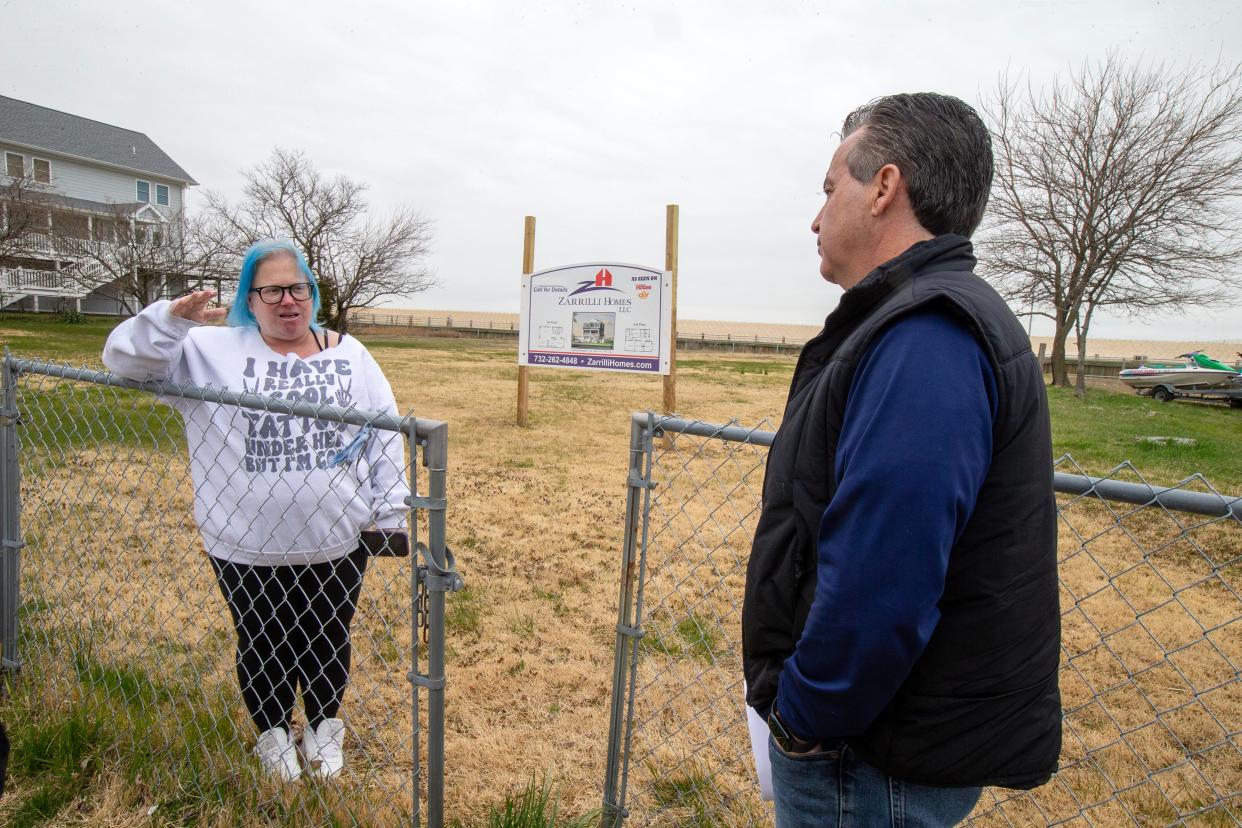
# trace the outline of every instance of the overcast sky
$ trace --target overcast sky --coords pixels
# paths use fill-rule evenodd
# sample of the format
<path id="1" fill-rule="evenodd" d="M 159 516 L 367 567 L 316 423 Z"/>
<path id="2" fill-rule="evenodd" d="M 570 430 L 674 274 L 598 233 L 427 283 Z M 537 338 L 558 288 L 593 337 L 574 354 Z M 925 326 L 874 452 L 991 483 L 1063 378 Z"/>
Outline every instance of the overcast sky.
<path id="1" fill-rule="evenodd" d="M 819 187 L 844 114 L 872 97 L 900 91 L 939 90 L 976 104 L 1002 71 L 1025 72 L 1037 83 L 1115 48 L 1126 58 L 1169 61 L 1242 61 L 1242 1 L 1073 0 L 892 2 L 400 2 L 207 2 L 0 0 L 6 35 L 0 58 L 0 94 L 145 132 L 201 183 L 189 197 L 192 210 L 206 189 L 237 197 L 244 172 L 278 146 L 302 149 L 321 170 L 367 181 L 375 211 L 409 203 L 435 222 L 433 267 L 442 285 L 410 302 L 421 307 L 517 311 L 523 215 L 537 216 L 536 267 L 604 260 L 663 266 L 665 204 L 678 203 L 681 211 L 679 312 L 682 317 L 819 324 L 840 293 L 820 280 L 810 222 L 820 203 Z M 1242 339 L 1242 313 L 1234 305 L 1209 313 L 1136 322 L 1100 320 L 1092 329 L 1098 336 Z"/>

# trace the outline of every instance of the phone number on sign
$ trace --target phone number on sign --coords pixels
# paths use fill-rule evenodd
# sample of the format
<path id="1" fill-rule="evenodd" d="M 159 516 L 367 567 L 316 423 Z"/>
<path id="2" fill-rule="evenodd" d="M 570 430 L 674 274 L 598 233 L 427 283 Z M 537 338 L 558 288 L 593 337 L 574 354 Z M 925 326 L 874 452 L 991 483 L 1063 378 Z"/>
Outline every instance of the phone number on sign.
<path id="1" fill-rule="evenodd" d="M 533 353 L 529 355 L 529 361 L 533 363 L 546 364 L 571 365 L 575 366 L 579 364 L 579 358 L 575 356 L 569 356 L 541 354 Z"/>

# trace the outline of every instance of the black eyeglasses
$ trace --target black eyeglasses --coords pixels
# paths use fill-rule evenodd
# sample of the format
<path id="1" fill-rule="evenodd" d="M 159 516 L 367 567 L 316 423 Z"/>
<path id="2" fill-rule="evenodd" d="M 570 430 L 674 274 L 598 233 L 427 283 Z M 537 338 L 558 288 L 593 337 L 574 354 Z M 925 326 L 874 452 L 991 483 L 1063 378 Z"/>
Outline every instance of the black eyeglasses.
<path id="1" fill-rule="evenodd" d="M 258 293 L 262 302 L 271 305 L 278 304 L 282 301 L 286 290 L 295 301 L 306 301 L 312 296 L 312 286 L 308 281 L 285 286 L 272 285 L 259 288 L 252 288 L 251 292 Z"/>

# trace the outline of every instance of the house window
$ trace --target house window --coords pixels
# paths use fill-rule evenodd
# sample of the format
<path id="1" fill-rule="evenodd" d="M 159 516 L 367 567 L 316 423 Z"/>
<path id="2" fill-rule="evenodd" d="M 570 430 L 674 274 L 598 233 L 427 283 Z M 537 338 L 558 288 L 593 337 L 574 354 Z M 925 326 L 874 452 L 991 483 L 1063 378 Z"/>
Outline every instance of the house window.
<path id="1" fill-rule="evenodd" d="M 169 205 L 169 186 L 157 184 L 156 187 L 156 202 L 158 205 L 167 206 Z"/>
<path id="2" fill-rule="evenodd" d="M 139 179 L 136 183 L 136 191 L 137 201 L 141 203 L 150 203 L 150 183 Z"/>
<path id="3" fill-rule="evenodd" d="M 106 242 L 115 242 L 115 225 L 112 221 L 101 218 L 95 218 L 92 223 L 92 236 L 95 241 Z"/>
<path id="4" fill-rule="evenodd" d="M 50 162 L 44 159 L 32 158 L 34 181 L 41 183 L 50 184 L 51 179 L 50 168 Z"/>
<path id="5" fill-rule="evenodd" d="M 24 176 L 24 156 L 14 153 L 6 153 L 6 169 L 9 176 L 15 178 L 20 178 Z"/>

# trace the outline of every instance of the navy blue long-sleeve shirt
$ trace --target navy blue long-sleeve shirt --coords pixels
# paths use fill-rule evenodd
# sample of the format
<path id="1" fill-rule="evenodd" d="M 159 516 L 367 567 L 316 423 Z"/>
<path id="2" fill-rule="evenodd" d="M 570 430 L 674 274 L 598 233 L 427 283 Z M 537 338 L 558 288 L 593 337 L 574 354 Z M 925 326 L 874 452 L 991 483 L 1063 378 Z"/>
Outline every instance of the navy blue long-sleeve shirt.
<path id="1" fill-rule="evenodd" d="M 990 465 L 993 421 L 997 410 L 995 374 L 980 344 L 963 323 L 939 311 L 923 311 L 898 320 L 877 337 L 860 360 L 852 381 L 835 459 L 836 493 L 822 516 L 817 539 L 818 562 L 816 591 L 801 638 L 781 673 L 776 704 L 785 725 L 802 738 L 848 737 L 863 732 L 891 700 L 924 649 L 937 623 L 950 551 L 970 517 Z"/>

